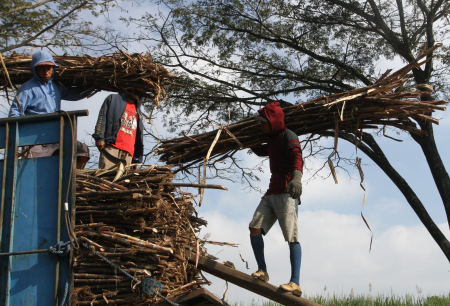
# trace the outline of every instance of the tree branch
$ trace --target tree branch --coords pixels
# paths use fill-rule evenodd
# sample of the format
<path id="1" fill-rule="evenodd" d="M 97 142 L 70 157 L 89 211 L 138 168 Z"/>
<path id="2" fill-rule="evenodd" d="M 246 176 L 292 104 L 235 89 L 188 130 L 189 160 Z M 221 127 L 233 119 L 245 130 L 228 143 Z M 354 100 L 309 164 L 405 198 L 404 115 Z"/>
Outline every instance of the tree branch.
<path id="1" fill-rule="evenodd" d="M 7 52 L 17 48 L 19 48 L 27 45 L 32 41 L 36 39 L 44 33 L 55 27 L 57 24 L 69 16 L 74 12 L 79 9 L 87 5 L 88 3 L 86 0 L 79 5 L 75 7 L 71 10 L 59 18 L 53 23 L 31 37 L 21 42 L 21 43 L 9 46 L 1 50 L 0 52 Z"/>
<path id="2" fill-rule="evenodd" d="M 397 4 L 398 12 L 399 10 L 400 24 L 403 41 L 405 44 L 409 46 L 410 45 L 409 42 L 408 34 L 406 29 L 405 20 L 404 10 L 402 0 L 396 0 Z"/>
<path id="3" fill-rule="evenodd" d="M 49 2 L 55 2 L 55 0 L 42 0 L 33 4 L 21 6 L 7 11 L 0 12 L 0 18 L 4 17 L 3 16 L 15 13 L 26 10 L 31 9 L 33 9 L 43 5 Z"/>

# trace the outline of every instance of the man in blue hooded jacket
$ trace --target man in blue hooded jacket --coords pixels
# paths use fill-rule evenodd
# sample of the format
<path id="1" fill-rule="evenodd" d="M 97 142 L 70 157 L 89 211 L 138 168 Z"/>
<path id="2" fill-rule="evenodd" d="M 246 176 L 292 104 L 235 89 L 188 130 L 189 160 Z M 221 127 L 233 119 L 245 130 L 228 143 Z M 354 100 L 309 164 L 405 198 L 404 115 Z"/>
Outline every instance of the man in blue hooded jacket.
<path id="1" fill-rule="evenodd" d="M 47 51 L 39 51 L 33 54 L 31 68 L 33 73 L 33 77 L 19 88 L 17 93 L 17 97 L 20 103 L 15 98 L 10 108 L 9 117 L 15 117 L 25 115 L 35 115 L 52 113 L 61 110 L 61 100 L 77 101 L 87 97 L 92 93 L 91 89 L 85 92 L 76 87 L 66 87 L 53 81 L 54 75 L 54 69 L 59 67 L 54 61 L 52 56 Z M 20 109 L 21 105 L 22 111 Z"/>
<path id="2" fill-rule="evenodd" d="M 31 69 L 33 73 L 33 77 L 19 88 L 17 95 L 17 99 L 14 99 L 9 112 L 9 117 L 16 117 L 24 115 L 35 115 L 52 113 L 61 110 L 61 100 L 78 101 L 88 96 L 94 91 L 90 90 L 84 92 L 80 89 L 76 87 L 65 87 L 59 83 L 53 82 L 54 74 L 54 69 L 59 67 L 54 61 L 52 56 L 47 51 L 37 51 L 32 58 Z M 59 144 L 51 144 L 47 145 L 37 145 L 32 147 L 28 157 L 41 157 L 54 155 L 59 148 Z M 89 160 L 89 148 L 84 144 L 78 142 L 77 147 L 77 168 L 84 168 L 85 163 Z"/>

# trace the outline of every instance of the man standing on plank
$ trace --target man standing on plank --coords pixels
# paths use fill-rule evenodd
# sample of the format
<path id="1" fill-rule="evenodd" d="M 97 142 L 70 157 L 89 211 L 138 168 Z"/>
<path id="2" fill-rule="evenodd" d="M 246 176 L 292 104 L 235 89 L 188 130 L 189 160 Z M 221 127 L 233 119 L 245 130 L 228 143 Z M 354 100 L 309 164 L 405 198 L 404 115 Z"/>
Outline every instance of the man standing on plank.
<path id="1" fill-rule="evenodd" d="M 66 87 L 53 81 L 55 71 L 53 69 L 59 67 L 54 61 L 53 57 L 47 51 L 37 51 L 32 58 L 31 69 L 33 73 L 33 77 L 19 88 L 17 95 L 17 99 L 14 99 L 9 112 L 9 117 L 16 117 L 24 115 L 36 115 L 53 113 L 61 110 L 61 100 L 77 101 L 88 97 L 94 90 L 88 90 L 82 93 L 82 89 L 75 87 Z M 59 152 L 59 143 L 55 144 L 39 145 L 33 146 L 28 153 L 27 158 L 43 157 L 54 155 Z M 86 163 L 89 159 L 89 148 L 83 143 L 77 141 L 77 169 L 83 169 Z"/>
<path id="2" fill-rule="evenodd" d="M 301 258 L 301 248 L 298 235 L 298 206 L 300 202 L 299 198 L 302 192 L 302 185 L 301 181 L 303 168 L 302 152 L 297 135 L 284 126 L 284 114 L 278 102 L 273 102 L 258 111 L 259 115 L 255 116 L 260 122 L 262 132 L 270 137 L 267 144 L 251 148 L 254 153 L 259 156 L 269 156 L 271 175 L 269 188 L 261 200 L 249 225 L 251 243 L 258 266 L 258 271 L 252 274 L 252 276 L 266 282 L 269 280 L 264 255 L 264 246 L 263 235 L 266 235 L 276 221 L 278 220 L 285 239 L 289 243 L 291 268 L 291 277 L 289 282 L 279 287 L 286 291 L 302 290 L 299 285 Z"/>
<path id="3" fill-rule="evenodd" d="M 140 117 L 140 102 L 139 97 L 131 94 L 111 94 L 105 100 L 100 110 L 97 123 L 95 127 L 95 133 L 92 135 L 96 142 L 97 147 L 101 153 L 99 161 L 99 169 L 107 169 L 115 165 L 117 160 L 125 161 L 125 165 L 129 165 L 132 163 L 141 163 L 143 159 L 143 121 Z"/>

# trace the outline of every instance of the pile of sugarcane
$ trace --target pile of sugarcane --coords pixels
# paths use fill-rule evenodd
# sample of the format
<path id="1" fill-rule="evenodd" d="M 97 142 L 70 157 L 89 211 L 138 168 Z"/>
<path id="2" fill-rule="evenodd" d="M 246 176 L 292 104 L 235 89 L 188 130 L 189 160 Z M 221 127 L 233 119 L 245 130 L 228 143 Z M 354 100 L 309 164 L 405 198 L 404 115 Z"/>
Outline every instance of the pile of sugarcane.
<path id="1" fill-rule="evenodd" d="M 80 56 L 53 56 L 54 60 L 60 67 L 55 69 L 54 80 L 66 86 L 77 86 L 88 90 L 92 89 L 109 91 L 114 92 L 127 92 L 152 99 L 154 104 L 158 106 L 167 98 L 167 93 L 166 89 L 167 85 L 173 83 L 174 76 L 169 73 L 163 66 L 154 62 L 150 54 L 127 54 L 124 50 L 113 54 L 94 57 L 88 55 Z M 10 57 L 2 57 L 7 71 L 0 64 L 0 86 L 5 87 L 10 86 L 6 73 L 8 72 L 12 85 L 21 85 L 32 78 L 31 64 L 32 56 L 20 55 L 13 53 Z"/>
<path id="2" fill-rule="evenodd" d="M 406 85 L 410 77 L 408 73 L 428 61 L 418 62 L 440 45 L 436 46 L 428 50 L 423 50 L 416 60 L 393 74 L 390 69 L 374 83 L 366 87 L 332 95 L 320 97 L 298 105 L 283 108 L 286 126 L 298 135 L 317 134 L 327 130 L 345 130 L 359 136 L 364 129 L 378 128 L 385 126 L 391 126 L 406 131 L 419 134 L 426 133 L 410 124 L 410 117 L 438 124 L 438 120 L 429 115 L 436 110 L 445 110 L 446 100 L 421 101 L 425 97 L 429 99 L 432 89 L 430 85 L 424 84 L 407 87 Z M 194 166 L 208 158 L 220 160 L 232 155 L 239 149 L 252 147 L 267 142 L 269 136 L 262 134 L 258 119 L 251 117 L 230 125 L 222 126 L 218 129 L 198 135 L 190 136 L 183 133 L 184 137 L 162 141 L 156 151 L 161 160 L 171 163 L 183 164 L 183 168 Z"/>
<path id="3" fill-rule="evenodd" d="M 180 187 L 185 186 L 208 188 L 227 189 L 221 186 L 177 183 L 172 182 L 174 175 L 169 167 L 151 166 L 145 169 L 131 170 L 113 183 L 115 172 L 99 175 L 93 170 L 83 170 L 76 173 L 76 207 L 75 230 L 80 246 L 75 253 L 74 270 L 74 286 L 73 305 L 106 305 L 107 301 L 112 304 L 138 305 L 158 302 L 158 297 L 143 294 L 138 283 L 146 278 L 151 278 L 163 285 L 161 294 L 169 298 L 188 293 L 204 284 L 208 283 L 198 272 L 194 264 L 189 262 L 189 256 L 201 249 L 201 243 L 197 237 L 200 227 L 206 225 L 206 221 L 197 216 L 194 206 L 194 200 L 191 194 L 183 191 Z M 88 249 L 87 247 L 101 255 L 137 279 L 132 280 Z"/>

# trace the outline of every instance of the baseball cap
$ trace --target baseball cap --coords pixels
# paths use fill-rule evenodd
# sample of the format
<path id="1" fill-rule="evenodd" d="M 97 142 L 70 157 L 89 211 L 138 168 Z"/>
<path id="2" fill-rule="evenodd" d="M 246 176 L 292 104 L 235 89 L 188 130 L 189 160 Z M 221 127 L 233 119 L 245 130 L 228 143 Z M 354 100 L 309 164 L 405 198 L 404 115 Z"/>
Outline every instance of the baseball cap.
<path id="1" fill-rule="evenodd" d="M 45 66 L 43 65 L 48 66 L 57 66 L 52 62 L 42 62 L 37 64 L 36 63 L 35 67 L 38 66 Z"/>
<path id="2" fill-rule="evenodd" d="M 266 118 L 260 115 L 255 115 L 254 118 L 258 119 L 260 121 L 265 122 L 269 122 Z"/>

